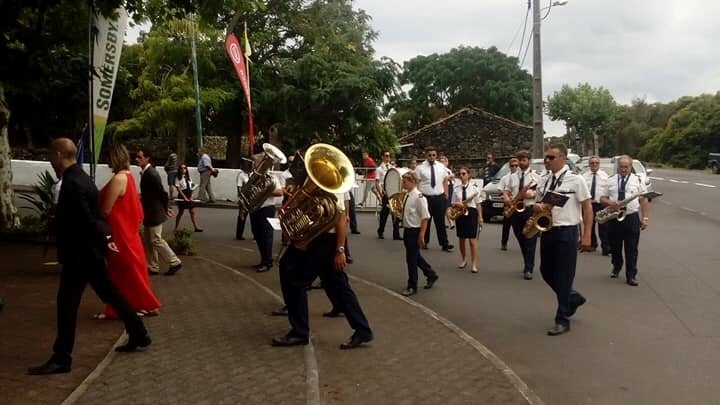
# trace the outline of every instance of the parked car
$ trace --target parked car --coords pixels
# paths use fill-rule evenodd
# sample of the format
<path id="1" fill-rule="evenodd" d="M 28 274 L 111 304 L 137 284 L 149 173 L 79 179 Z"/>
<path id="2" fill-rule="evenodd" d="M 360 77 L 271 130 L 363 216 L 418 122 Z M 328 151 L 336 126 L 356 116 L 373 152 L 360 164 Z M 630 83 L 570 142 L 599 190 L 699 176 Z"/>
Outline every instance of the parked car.
<path id="1" fill-rule="evenodd" d="M 510 172 L 509 163 L 505 163 L 496 174 L 490 183 L 485 185 L 483 189 L 484 199 L 482 203 L 483 219 L 488 222 L 494 219 L 502 220 L 504 204 L 502 196 L 502 190 L 499 189 L 499 182 L 501 178 Z M 543 159 L 532 159 L 530 167 L 541 174 L 545 172 L 545 168 Z M 571 170 L 577 172 L 577 167 L 573 161 L 568 160 L 567 164 Z"/>
<path id="2" fill-rule="evenodd" d="M 708 164 L 714 174 L 720 174 L 720 153 L 709 153 L 708 158 Z"/>

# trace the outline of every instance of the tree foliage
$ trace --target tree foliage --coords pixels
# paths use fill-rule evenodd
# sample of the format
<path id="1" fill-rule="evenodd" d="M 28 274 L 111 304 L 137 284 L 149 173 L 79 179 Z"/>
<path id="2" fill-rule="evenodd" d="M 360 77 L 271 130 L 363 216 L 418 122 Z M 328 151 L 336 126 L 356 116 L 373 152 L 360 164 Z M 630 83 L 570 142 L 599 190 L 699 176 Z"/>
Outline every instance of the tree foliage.
<path id="1" fill-rule="evenodd" d="M 409 91 L 400 93 L 391 99 L 387 109 L 394 111 L 393 121 L 399 130 L 417 128 L 456 111 L 468 105 L 472 105 L 505 117 L 527 123 L 531 121 L 532 103 L 532 77 L 519 67 L 517 58 L 507 56 L 493 47 L 487 49 L 462 46 L 443 54 L 434 54 L 426 56 L 417 56 L 404 64 L 399 84 L 403 86 L 410 86 Z"/>
<path id="2" fill-rule="evenodd" d="M 594 88 L 587 83 L 583 83 L 574 88 L 564 84 L 561 89 L 548 98 L 546 105 L 547 114 L 553 120 L 560 120 L 565 121 L 567 127 L 574 130 L 584 144 L 592 146 L 591 154 L 598 154 L 600 149 L 600 135 L 608 129 L 617 110 L 617 105 L 609 91 L 602 87 Z"/>

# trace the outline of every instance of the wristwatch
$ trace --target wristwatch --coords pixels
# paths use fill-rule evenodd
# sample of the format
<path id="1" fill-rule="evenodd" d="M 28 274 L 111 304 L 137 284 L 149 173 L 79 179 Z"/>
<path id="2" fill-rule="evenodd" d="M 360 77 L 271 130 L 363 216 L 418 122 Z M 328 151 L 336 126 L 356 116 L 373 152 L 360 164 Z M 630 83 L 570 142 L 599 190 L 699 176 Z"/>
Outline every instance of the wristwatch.
<path id="1" fill-rule="evenodd" d="M 336 253 L 340 254 L 340 253 L 344 254 L 345 253 L 345 249 L 344 246 L 339 246 L 338 248 L 337 246 Z"/>

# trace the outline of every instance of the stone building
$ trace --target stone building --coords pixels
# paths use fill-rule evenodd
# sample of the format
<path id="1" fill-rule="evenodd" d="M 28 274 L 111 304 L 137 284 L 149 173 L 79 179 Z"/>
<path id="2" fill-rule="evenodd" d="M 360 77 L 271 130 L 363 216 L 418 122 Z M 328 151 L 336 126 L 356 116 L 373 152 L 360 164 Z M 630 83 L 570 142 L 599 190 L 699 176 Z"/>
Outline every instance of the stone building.
<path id="1" fill-rule="evenodd" d="M 409 145 L 402 148 L 399 163 L 404 165 L 410 156 L 416 156 L 419 162 L 424 160 L 424 148 L 431 145 L 438 148 L 441 155 L 445 155 L 449 158 L 451 167 L 457 169 L 463 166 L 469 167 L 473 177 L 478 177 L 485 162 L 485 155 L 491 151 L 500 162 L 514 155 L 518 150 L 525 149 L 530 150 L 532 143 L 533 130 L 532 126 L 502 117 L 472 106 L 468 106 L 450 115 L 425 126 L 400 138 L 399 143 L 403 145 Z"/>

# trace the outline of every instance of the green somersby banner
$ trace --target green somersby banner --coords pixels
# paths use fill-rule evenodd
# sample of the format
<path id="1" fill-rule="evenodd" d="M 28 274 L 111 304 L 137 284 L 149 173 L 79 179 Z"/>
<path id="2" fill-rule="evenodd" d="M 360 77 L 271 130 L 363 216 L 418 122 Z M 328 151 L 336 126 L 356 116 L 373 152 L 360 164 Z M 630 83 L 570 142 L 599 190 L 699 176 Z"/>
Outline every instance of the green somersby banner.
<path id="1" fill-rule="evenodd" d="M 118 69 L 128 20 L 128 14 L 124 7 L 116 10 L 112 17 L 107 18 L 95 11 L 93 22 L 96 32 L 93 55 L 93 67 L 96 73 L 93 77 L 93 97 L 92 101 L 93 111 L 94 141 L 94 163 L 98 162 L 111 103 L 113 91 Z"/>

